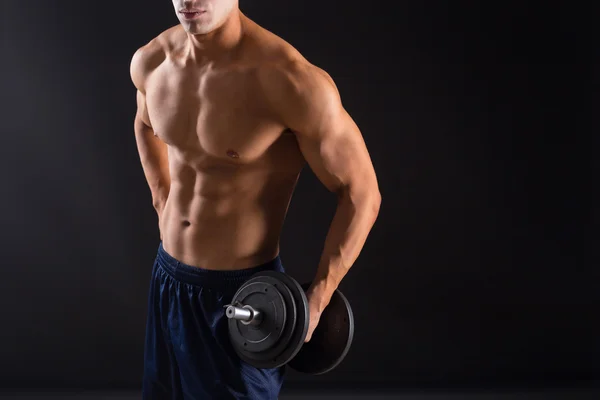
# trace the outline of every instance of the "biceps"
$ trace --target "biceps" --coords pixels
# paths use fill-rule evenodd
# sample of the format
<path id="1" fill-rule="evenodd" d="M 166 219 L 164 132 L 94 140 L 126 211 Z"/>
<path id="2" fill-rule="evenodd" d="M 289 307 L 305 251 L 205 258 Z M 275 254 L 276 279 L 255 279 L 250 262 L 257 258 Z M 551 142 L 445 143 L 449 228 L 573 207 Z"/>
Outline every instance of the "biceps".
<path id="1" fill-rule="evenodd" d="M 351 118 L 346 114 L 331 126 L 323 127 L 321 133 L 314 135 L 298 135 L 298 143 L 306 161 L 319 180 L 332 192 L 337 192 L 350 186 L 368 182 L 374 175 L 372 164 L 364 141 L 359 129 Z"/>

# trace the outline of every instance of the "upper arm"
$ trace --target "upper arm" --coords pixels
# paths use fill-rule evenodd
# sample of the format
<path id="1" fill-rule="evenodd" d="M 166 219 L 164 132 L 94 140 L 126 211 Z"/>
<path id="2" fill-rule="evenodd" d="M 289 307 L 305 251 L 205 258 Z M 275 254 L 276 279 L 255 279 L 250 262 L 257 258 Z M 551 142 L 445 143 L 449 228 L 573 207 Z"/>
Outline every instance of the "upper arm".
<path id="1" fill-rule="evenodd" d="M 130 65 L 130 76 L 133 83 L 137 90 L 136 99 L 137 107 L 136 120 L 140 121 L 149 127 L 151 126 L 146 103 L 146 84 L 148 77 L 157 64 L 160 60 L 160 49 L 156 42 L 154 41 L 138 49 L 133 56 Z"/>
<path id="2" fill-rule="evenodd" d="M 138 89 L 136 96 L 137 109 L 136 116 L 136 120 L 141 122 L 148 127 L 152 127 L 149 117 L 147 108 L 145 95 Z"/>
<path id="3" fill-rule="evenodd" d="M 300 65 L 292 70 L 277 74 L 270 74 L 271 84 L 270 94 L 277 111 L 285 126 L 295 133 L 301 151 L 308 164 L 318 178 L 330 191 L 337 192 L 349 189 L 356 191 L 378 191 L 376 176 L 365 142 L 357 125 L 343 106 L 339 93 L 332 79 L 323 71 L 311 65 Z"/>

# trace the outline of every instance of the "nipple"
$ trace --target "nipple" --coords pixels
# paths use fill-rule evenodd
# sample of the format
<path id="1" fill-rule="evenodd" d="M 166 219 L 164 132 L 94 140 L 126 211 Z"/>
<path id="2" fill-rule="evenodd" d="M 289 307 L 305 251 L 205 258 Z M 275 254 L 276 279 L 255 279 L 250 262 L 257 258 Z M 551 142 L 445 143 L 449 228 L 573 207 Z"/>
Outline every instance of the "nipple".
<path id="1" fill-rule="evenodd" d="M 239 154 L 233 150 L 229 149 L 226 153 L 230 158 L 238 159 L 239 158 Z"/>

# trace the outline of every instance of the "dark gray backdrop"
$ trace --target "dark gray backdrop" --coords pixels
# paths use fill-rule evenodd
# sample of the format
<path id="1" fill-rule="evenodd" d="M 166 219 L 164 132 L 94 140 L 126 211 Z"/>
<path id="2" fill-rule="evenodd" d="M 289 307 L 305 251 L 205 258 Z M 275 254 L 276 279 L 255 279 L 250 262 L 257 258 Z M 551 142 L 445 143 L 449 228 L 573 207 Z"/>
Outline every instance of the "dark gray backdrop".
<path id="1" fill-rule="evenodd" d="M 589 219 L 589 196 L 586 175 L 592 149 L 580 141 L 582 109 L 575 107 L 585 49 L 576 41 L 583 14 L 535 7 L 527 2 L 416 1 L 351 3 L 332 1 L 284 2 L 266 0 L 240 4 L 247 15 L 293 44 L 312 62 L 327 70 L 337 82 L 346 107 L 362 129 L 379 177 L 383 200 L 382 212 L 356 265 L 341 284 L 357 316 L 354 348 L 340 367 L 322 378 L 289 373 L 289 384 L 342 384 L 392 386 L 472 386 L 559 385 L 597 379 L 598 340 L 590 335 L 592 283 L 586 276 L 580 227 Z M 3 269 L 0 281 L 0 387 L 138 387 L 140 383 L 147 285 L 158 242 L 157 220 L 138 158 L 133 133 L 135 93 L 128 74 L 132 52 L 177 21 L 169 1 L 93 3 L 64 0 L 60 2 L 3 2 L 3 68 L 4 74 L 1 220 Z M 302 281 L 312 277 L 336 203 L 308 170 L 304 171 L 291 205 L 282 240 L 282 256 L 289 273 Z"/>

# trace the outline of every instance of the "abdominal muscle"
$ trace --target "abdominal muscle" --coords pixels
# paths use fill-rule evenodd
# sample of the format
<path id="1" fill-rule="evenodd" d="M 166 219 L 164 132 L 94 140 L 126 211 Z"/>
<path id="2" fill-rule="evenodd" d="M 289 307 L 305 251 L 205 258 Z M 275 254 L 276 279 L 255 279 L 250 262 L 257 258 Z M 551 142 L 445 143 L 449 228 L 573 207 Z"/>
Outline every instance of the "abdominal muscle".
<path id="1" fill-rule="evenodd" d="M 171 185 L 168 199 L 162 212 L 160 222 L 164 250 L 182 263 L 206 269 L 221 270 L 233 270 L 253 267 L 275 259 L 279 252 L 279 237 L 287 209 L 298 175 L 289 174 L 282 176 L 264 170 L 242 171 L 246 167 L 232 168 L 217 167 L 210 170 L 193 170 L 189 167 L 184 167 L 177 171 L 171 171 Z"/>

